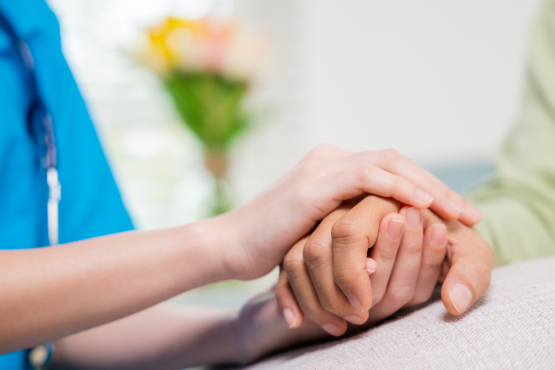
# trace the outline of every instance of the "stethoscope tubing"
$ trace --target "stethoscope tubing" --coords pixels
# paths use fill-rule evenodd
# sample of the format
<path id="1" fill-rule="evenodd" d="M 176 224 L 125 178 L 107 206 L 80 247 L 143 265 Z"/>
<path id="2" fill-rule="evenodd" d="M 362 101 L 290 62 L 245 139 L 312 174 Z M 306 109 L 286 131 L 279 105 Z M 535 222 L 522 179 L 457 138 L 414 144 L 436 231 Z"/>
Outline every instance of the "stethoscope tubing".
<path id="1" fill-rule="evenodd" d="M 34 70 L 34 63 L 30 49 L 24 41 L 17 34 L 15 30 L 0 11 L 0 26 L 3 27 L 10 36 L 11 40 L 19 55 L 23 65 L 28 74 L 34 96 L 32 108 L 37 109 L 41 115 L 41 120 L 44 132 L 44 140 L 46 147 L 46 155 L 39 159 L 46 170 L 46 181 L 49 189 L 47 209 L 48 236 L 50 245 L 57 245 L 59 242 L 59 215 L 58 210 L 61 197 L 61 188 L 57 168 L 57 156 L 55 138 L 53 127 L 52 118 L 48 113 L 45 105 L 40 96 L 38 89 L 37 81 Z M 34 116 L 33 114 L 28 114 L 28 125 L 32 129 Z"/>

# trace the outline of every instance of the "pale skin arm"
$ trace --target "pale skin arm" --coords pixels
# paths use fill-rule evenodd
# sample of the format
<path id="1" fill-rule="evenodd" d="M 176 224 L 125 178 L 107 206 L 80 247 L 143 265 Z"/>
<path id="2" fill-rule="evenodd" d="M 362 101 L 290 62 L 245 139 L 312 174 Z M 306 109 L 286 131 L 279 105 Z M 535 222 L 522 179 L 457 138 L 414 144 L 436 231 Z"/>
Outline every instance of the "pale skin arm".
<path id="1" fill-rule="evenodd" d="M 251 279 L 265 275 L 280 262 L 290 247 L 344 200 L 367 192 L 390 197 L 419 208 L 431 207 L 444 217 L 474 223 L 481 215 L 466 204 L 465 200 L 411 161 L 392 151 L 354 153 L 327 146 L 312 150 L 300 163 L 265 192 L 243 206 L 227 214 L 211 220 L 172 229 L 144 232 L 133 232 L 88 240 L 45 249 L 0 251 L 0 354 L 26 348 L 116 320 L 142 310 L 180 293 L 199 286 L 230 278 Z"/>
<path id="2" fill-rule="evenodd" d="M 208 230 L 218 226 L 207 222 L 177 228 L 145 232 L 131 232 L 48 248 L 26 251 L 2 251 L 0 261 L 0 343 L 0 352 L 7 352 L 28 347 L 64 336 L 130 315 L 192 288 L 229 278 L 214 247 L 220 243 L 210 240 Z"/>

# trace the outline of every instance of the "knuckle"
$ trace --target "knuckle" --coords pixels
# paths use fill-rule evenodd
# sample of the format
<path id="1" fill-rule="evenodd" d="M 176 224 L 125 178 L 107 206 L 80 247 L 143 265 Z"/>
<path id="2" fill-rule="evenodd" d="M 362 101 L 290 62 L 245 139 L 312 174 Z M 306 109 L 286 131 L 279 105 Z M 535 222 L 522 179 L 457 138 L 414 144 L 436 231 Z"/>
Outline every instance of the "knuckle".
<path id="1" fill-rule="evenodd" d="M 371 257 L 378 260 L 379 260 L 380 263 L 387 264 L 392 264 L 394 261 L 397 253 L 397 249 L 389 248 L 385 248 L 381 249 L 377 249 L 376 252 L 376 257 Z"/>
<path id="2" fill-rule="evenodd" d="M 406 243 L 404 250 L 405 250 L 406 253 L 412 255 L 416 254 L 420 254 L 422 251 L 422 242 L 417 240 Z"/>
<path id="3" fill-rule="evenodd" d="M 412 167 L 416 167 L 420 168 L 420 167 L 415 161 L 408 157 L 401 156 L 401 160 L 408 165 L 410 165 Z"/>
<path id="4" fill-rule="evenodd" d="M 363 182 L 374 175 L 377 168 L 371 165 L 364 165 L 359 167 L 358 167 L 355 172 L 355 176 L 357 181 L 359 182 Z"/>
<path id="5" fill-rule="evenodd" d="M 302 257 L 295 253 L 289 253 L 284 257 L 283 265 L 284 269 L 289 277 L 295 278 L 299 277 L 302 273 L 304 265 L 304 261 Z"/>
<path id="6" fill-rule="evenodd" d="M 309 151 L 308 155 L 306 156 L 309 158 L 318 158 L 327 154 L 336 148 L 333 145 L 329 144 L 319 144 Z"/>
<path id="7" fill-rule="evenodd" d="M 388 170 L 394 170 L 399 164 L 399 163 L 403 158 L 403 157 L 397 150 L 393 149 L 384 149 L 386 150 L 382 150 L 380 154 L 382 163 L 383 163 L 383 167 Z"/>
<path id="8" fill-rule="evenodd" d="M 324 262 L 323 260 L 329 255 L 330 246 L 324 240 L 320 239 L 309 240 L 305 246 L 303 250 L 303 257 L 305 262 L 310 263 L 321 261 Z"/>
<path id="9" fill-rule="evenodd" d="M 357 224 L 353 222 L 349 221 L 342 221 L 340 220 L 333 225 L 331 232 L 332 238 L 340 240 L 350 239 L 359 236 L 359 228 Z"/>
<path id="10" fill-rule="evenodd" d="M 394 149 L 389 148 L 382 151 L 382 156 L 384 161 L 390 166 L 395 165 L 402 157 L 398 151 Z"/>
<path id="11" fill-rule="evenodd" d="M 349 312 L 349 308 L 344 305 L 337 297 L 323 297 L 319 300 L 323 308 L 330 313 L 342 316 L 343 313 L 347 313 Z"/>

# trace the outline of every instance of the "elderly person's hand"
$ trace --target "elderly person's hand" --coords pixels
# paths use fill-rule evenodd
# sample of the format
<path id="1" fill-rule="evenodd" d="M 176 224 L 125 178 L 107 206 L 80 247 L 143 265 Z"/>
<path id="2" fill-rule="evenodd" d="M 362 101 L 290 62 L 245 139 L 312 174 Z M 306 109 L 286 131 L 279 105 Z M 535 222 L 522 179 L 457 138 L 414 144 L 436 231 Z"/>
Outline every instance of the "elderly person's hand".
<path id="1" fill-rule="evenodd" d="M 296 327 L 302 322 L 305 315 L 333 335 L 342 335 L 347 328 L 346 321 L 356 324 L 371 324 L 390 316 L 401 308 L 411 306 L 426 301 L 430 296 L 443 268 L 444 275 L 451 266 L 442 295 L 445 306 L 452 314 L 461 314 L 487 290 L 494 259 L 492 250 L 474 231 L 457 222 L 448 222 L 449 238 L 444 221 L 427 210 L 423 221 L 421 210 L 410 207 L 403 207 L 399 214 L 395 214 L 401 206 L 396 201 L 369 196 L 353 207 L 353 202 L 347 202 L 323 220 L 311 236 L 300 241 L 291 250 L 285 258 L 276 293 L 290 327 Z M 449 252 L 444 264 L 447 243 Z"/>
<path id="2" fill-rule="evenodd" d="M 480 235 L 477 231 L 457 221 L 445 221 L 429 210 L 424 210 L 423 214 L 425 227 L 436 225 L 446 225 L 448 234 L 447 253 L 438 282 L 443 283 L 441 294 L 443 303 L 450 314 L 459 315 L 467 311 L 477 299 L 484 295 L 489 288 L 491 273 L 495 263 L 495 255 L 492 248 Z"/>

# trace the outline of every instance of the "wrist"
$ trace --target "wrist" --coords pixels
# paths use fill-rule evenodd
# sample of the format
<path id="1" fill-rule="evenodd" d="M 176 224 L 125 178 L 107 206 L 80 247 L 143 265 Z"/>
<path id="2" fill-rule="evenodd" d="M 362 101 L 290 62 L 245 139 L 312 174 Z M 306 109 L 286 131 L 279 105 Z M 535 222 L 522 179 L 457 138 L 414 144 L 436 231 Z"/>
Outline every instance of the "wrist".
<path id="1" fill-rule="evenodd" d="M 246 242 L 247 238 L 242 231 L 250 228 L 244 226 L 248 221 L 241 214 L 240 210 L 235 210 L 219 216 L 205 221 L 209 226 L 210 232 L 212 234 L 213 242 L 212 246 L 215 254 L 218 256 L 218 264 L 221 275 L 221 280 L 235 279 L 244 280 L 250 279 L 252 277 L 245 276 L 253 267 L 244 261 L 249 259 L 248 247 Z"/>
<path id="2" fill-rule="evenodd" d="M 237 313 L 234 309 L 234 312 L 225 316 L 222 320 L 217 331 L 217 345 L 214 347 L 211 359 L 209 362 L 210 365 L 231 364 L 243 364 L 240 344 L 238 343 L 237 330 L 238 323 L 237 322 Z"/>
<path id="3" fill-rule="evenodd" d="M 213 218 L 192 223 L 180 227 L 178 232 L 179 234 L 180 245 L 184 248 L 184 252 L 189 256 L 192 251 L 195 256 L 191 262 L 199 264 L 196 266 L 201 268 L 202 272 L 198 278 L 202 280 L 195 285 L 200 286 L 233 278 L 227 267 L 227 262 L 223 251 L 229 244 L 227 241 L 224 246 L 225 236 L 217 218 Z M 193 251 L 189 250 L 193 247 Z"/>

